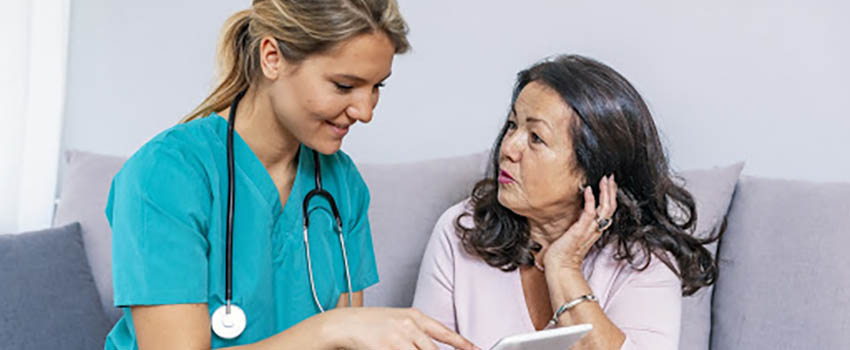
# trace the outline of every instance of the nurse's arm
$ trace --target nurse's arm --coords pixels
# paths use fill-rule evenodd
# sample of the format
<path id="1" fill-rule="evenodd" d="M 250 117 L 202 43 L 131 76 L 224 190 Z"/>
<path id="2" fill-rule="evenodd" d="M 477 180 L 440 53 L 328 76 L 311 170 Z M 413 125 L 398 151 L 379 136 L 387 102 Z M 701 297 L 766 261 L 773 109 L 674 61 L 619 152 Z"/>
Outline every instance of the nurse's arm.
<path id="1" fill-rule="evenodd" d="M 417 348 L 422 349 L 436 349 L 435 340 L 460 349 L 468 350 L 479 349 L 470 342 L 436 321 L 413 309 L 375 308 L 356 307 L 335 309 L 311 317 L 281 332 L 256 343 L 229 348 L 253 350 L 258 349 L 290 350 L 317 349 L 382 349 L 386 348 L 399 349 Z M 207 304 L 174 304 L 151 306 L 132 306 L 131 311 L 138 345 L 141 350 L 158 349 L 211 349 L 211 334 Z M 354 304 L 362 304 L 362 293 L 357 292 Z"/>
<path id="2" fill-rule="evenodd" d="M 353 292 L 352 301 L 354 307 L 363 307 L 363 294 L 362 290 L 357 292 Z M 342 293 L 339 298 L 336 308 L 348 307 L 348 293 Z"/>
<path id="3" fill-rule="evenodd" d="M 172 304 L 168 305 L 142 306 L 130 307 L 138 345 L 140 350 L 157 349 L 211 349 L 211 333 L 208 306 L 204 304 Z M 262 349 L 330 349 L 335 348 L 335 344 L 324 344 L 316 343 L 329 338 L 322 333 L 324 327 L 320 327 L 315 316 L 294 326 L 283 332 L 256 343 L 226 349 L 243 349 L 247 350 Z"/>

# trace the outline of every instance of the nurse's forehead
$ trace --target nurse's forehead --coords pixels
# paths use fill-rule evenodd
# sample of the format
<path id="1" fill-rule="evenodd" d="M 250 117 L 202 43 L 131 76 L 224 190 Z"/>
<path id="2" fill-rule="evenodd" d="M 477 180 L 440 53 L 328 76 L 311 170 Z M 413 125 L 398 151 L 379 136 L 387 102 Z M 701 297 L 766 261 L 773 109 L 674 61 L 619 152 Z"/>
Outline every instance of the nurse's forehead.
<path id="1" fill-rule="evenodd" d="M 395 54 L 395 47 L 386 35 L 372 33 L 356 36 L 345 41 L 325 52 L 307 59 L 313 61 L 324 70 L 336 75 L 346 75 L 356 80 L 367 81 L 380 81 L 387 78 L 391 73 L 393 58 Z"/>

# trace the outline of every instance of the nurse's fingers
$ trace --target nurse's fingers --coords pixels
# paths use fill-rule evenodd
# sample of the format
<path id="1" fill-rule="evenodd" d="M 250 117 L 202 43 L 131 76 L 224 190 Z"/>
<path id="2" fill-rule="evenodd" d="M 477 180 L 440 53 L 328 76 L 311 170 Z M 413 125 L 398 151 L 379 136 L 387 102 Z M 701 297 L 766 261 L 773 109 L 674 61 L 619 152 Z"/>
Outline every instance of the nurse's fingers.
<path id="1" fill-rule="evenodd" d="M 418 333 L 413 341 L 415 346 L 417 350 L 438 350 L 437 346 L 429 336 L 424 333 Z"/>
<path id="2" fill-rule="evenodd" d="M 417 310 L 413 309 L 415 320 L 422 330 L 430 337 L 442 343 L 452 346 L 457 349 L 466 350 L 481 350 L 468 340 L 456 333 L 452 331 L 437 321 L 423 314 Z"/>

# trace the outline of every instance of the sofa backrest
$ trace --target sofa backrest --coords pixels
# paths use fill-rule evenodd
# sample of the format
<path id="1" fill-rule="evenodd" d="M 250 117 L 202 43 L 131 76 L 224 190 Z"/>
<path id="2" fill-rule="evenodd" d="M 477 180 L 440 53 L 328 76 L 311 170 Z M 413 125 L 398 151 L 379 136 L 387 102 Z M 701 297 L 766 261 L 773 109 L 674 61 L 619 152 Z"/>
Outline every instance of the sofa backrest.
<path id="1" fill-rule="evenodd" d="M 76 222 L 80 223 L 83 240 L 87 257 L 90 264 L 103 309 L 112 324 L 121 317 L 121 311 L 113 306 L 111 256 L 112 246 L 111 232 L 105 214 L 106 202 L 112 179 L 126 160 L 126 158 L 78 151 L 68 151 L 65 155 L 66 164 L 62 179 L 59 200 L 54 217 L 53 227 L 61 226 Z"/>
<path id="2" fill-rule="evenodd" d="M 850 256 L 847 251 L 850 241 L 850 183 L 820 184 L 792 181 L 745 177 L 739 181 L 728 217 L 728 228 L 719 246 L 720 276 L 715 287 L 712 312 L 712 349 L 723 350 L 778 349 L 850 349 Z"/>
<path id="3" fill-rule="evenodd" d="M 466 156 L 405 164 L 374 165 L 370 164 L 357 165 L 369 188 L 372 197 L 369 213 L 380 283 L 364 291 L 364 303 L 368 306 L 408 307 L 412 304 L 420 263 L 433 228 L 441 214 L 451 206 L 469 196 L 475 183 L 483 177 L 486 166 L 486 153 L 480 153 Z"/>
<path id="4" fill-rule="evenodd" d="M 421 258 L 434 225 L 444 210 L 468 196 L 475 183 L 483 177 L 487 158 L 486 151 L 466 156 L 404 164 L 358 164 L 359 169 L 371 192 L 369 215 L 380 279 L 379 284 L 364 291 L 365 304 L 371 306 L 409 307 L 412 302 Z M 107 156 L 83 152 L 69 152 L 55 224 L 77 221 L 81 223 L 88 256 L 105 310 L 114 323 L 120 316 L 120 311 L 112 306 L 111 235 L 104 213 L 104 209 L 111 179 L 123 164 L 124 158 Z M 738 164 L 727 167 L 683 172 L 684 185 L 694 194 L 699 214 L 696 233 L 703 235 L 721 222 L 725 215 L 743 164 Z M 703 289 L 697 296 L 686 298 L 683 304 L 683 313 L 681 350 L 707 350 L 710 328 L 710 315 L 711 289 Z"/>

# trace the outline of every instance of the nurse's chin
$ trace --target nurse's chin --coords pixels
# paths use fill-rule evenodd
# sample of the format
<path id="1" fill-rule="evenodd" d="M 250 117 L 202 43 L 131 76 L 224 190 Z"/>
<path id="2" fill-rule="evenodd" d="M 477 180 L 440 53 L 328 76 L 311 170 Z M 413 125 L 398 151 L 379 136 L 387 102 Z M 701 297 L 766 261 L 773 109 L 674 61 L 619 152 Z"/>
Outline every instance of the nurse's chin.
<path id="1" fill-rule="evenodd" d="M 342 139 L 325 139 L 323 140 L 316 140 L 313 142 L 303 142 L 306 146 L 324 155 L 330 155 L 335 153 L 341 149 Z"/>

